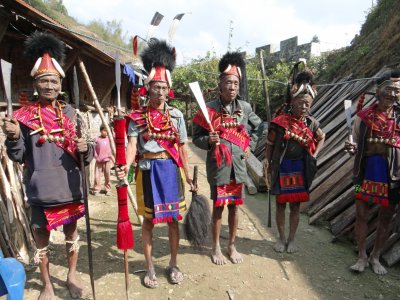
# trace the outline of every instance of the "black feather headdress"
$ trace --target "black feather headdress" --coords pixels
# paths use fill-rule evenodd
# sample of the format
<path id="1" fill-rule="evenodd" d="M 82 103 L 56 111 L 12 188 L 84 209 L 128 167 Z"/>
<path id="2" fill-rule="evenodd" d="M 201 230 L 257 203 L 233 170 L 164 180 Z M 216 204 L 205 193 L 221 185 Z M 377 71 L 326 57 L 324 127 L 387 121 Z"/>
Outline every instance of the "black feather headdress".
<path id="1" fill-rule="evenodd" d="M 245 62 L 241 53 L 237 52 L 227 52 L 221 59 L 219 62 L 219 73 L 224 74 L 227 69 L 228 69 L 230 65 L 234 65 L 238 67 L 243 70 L 245 67 Z"/>
<path id="2" fill-rule="evenodd" d="M 45 53 L 47 53 L 53 58 L 60 64 L 62 65 L 64 61 L 65 57 L 65 46 L 63 42 L 58 39 L 53 35 L 51 33 L 35 31 L 34 33 L 29 36 L 25 42 L 25 53 L 24 53 L 27 58 L 31 63 L 35 63 L 39 57 L 40 57 Z"/>
<path id="3" fill-rule="evenodd" d="M 144 49 L 140 56 L 142 60 L 144 68 L 149 74 L 153 67 L 163 66 L 171 72 L 172 72 L 175 67 L 176 63 L 176 53 L 175 48 L 168 45 L 166 41 L 162 40 L 159 40 L 155 38 L 151 38 L 148 43 L 148 47 Z"/>

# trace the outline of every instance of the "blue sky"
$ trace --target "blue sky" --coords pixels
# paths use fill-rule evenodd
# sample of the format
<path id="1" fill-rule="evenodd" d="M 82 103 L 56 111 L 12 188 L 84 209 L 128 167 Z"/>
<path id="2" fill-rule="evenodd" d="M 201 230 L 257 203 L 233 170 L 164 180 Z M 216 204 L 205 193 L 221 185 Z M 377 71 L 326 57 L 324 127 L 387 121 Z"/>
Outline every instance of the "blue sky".
<path id="1" fill-rule="evenodd" d="M 94 19 L 109 21 L 114 19 L 122 21 L 122 25 L 129 37 L 137 34 L 144 37 L 153 15 L 157 11 L 164 15 L 162 22 L 155 32 L 154 36 L 160 38 L 166 38 L 172 20 L 175 15 L 181 13 L 191 13 L 184 16 L 177 30 L 172 44 L 176 47 L 178 55 L 178 63 L 188 62 L 193 58 L 205 55 L 207 51 L 215 51 L 219 56 L 227 51 L 230 21 L 232 21 L 233 33 L 231 40 L 231 50 L 239 48 L 253 55 L 256 47 L 272 44 L 279 50 L 279 41 L 298 35 L 299 44 L 309 42 L 315 34 L 322 41 L 320 46 L 322 51 L 349 45 L 354 35 L 358 33 L 374 0 L 304 0 L 300 1 L 290 0 L 191 0 L 143 0 L 139 1 L 131 0 L 63 0 L 64 4 L 71 15 L 81 22 L 86 23 Z"/>

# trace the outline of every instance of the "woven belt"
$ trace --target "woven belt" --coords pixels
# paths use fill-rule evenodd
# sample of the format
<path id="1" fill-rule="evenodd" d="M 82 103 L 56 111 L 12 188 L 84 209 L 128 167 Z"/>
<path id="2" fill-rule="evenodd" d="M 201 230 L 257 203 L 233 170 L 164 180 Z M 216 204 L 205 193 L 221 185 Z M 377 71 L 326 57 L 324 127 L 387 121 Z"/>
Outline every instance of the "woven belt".
<path id="1" fill-rule="evenodd" d="M 164 151 L 163 152 L 153 153 L 149 152 L 145 153 L 140 156 L 141 159 L 148 159 L 152 160 L 157 159 L 167 159 L 171 158 L 170 154 L 168 152 Z"/>

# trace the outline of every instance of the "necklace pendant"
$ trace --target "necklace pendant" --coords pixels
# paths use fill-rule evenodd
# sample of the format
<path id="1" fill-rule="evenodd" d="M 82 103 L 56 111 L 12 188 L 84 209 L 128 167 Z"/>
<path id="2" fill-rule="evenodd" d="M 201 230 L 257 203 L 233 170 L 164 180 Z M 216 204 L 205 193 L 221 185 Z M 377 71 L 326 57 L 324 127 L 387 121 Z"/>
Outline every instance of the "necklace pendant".
<path id="1" fill-rule="evenodd" d="M 36 130 L 31 132 L 30 135 L 33 135 L 44 130 L 44 127 L 41 127 Z"/>
<path id="2" fill-rule="evenodd" d="M 60 129 L 52 129 L 50 132 L 50 134 L 56 133 L 64 131 L 64 129 L 62 128 L 58 128 Z"/>

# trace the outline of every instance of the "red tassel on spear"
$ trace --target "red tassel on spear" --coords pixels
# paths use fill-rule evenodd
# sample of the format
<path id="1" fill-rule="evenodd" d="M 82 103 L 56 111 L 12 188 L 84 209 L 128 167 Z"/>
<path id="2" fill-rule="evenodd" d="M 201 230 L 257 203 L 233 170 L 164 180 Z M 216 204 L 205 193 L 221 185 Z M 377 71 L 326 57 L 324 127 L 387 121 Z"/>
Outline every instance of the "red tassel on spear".
<path id="1" fill-rule="evenodd" d="M 117 245 L 118 249 L 124 250 L 124 264 L 125 276 L 126 296 L 129 300 L 129 283 L 128 279 L 129 277 L 128 260 L 127 249 L 133 249 L 134 245 L 133 232 L 131 223 L 129 218 L 127 201 L 128 195 L 128 188 L 126 180 L 122 180 L 117 184 L 118 210 L 117 239 Z M 117 103 L 118 117 L 114 121 L 114 126 L 116 150 L 115 166 L 122 166 L 126 164 L 125 139 L 125 119 L 120 114 L 121 110 L 120 99 L 121 73 L 121 69 L 119 57 L 119 53 L 117 53 L 115 67 L 117 94 Z"/>

